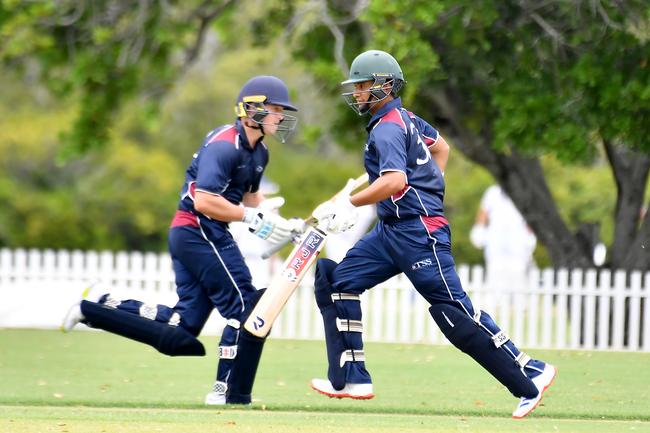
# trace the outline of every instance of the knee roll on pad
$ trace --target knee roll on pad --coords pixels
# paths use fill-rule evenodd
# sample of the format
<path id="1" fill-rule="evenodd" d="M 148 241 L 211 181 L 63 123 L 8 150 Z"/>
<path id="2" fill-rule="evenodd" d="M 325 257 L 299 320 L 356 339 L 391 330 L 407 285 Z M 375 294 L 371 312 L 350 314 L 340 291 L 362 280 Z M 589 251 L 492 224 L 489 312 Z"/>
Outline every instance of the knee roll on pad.
<path id="1" fill-rule="evenodd" d="M 430 313 L 445 336 L 452 344 L 470 356 L 507 388 L 514 396 L 519 397 L 533 398 L 538 394 L 538 390 L 533 383 L 522 371 L 516 360 L 503 348 L 504 341 L 497 336 L 496 340 L 482 328 L 466 313 L 455 306 L 447 304 L 436 304 L 429 308 Z"/>
<path id="2" fill-rule="evenodd" d="M 147 319 L 143 317 L 100 304 L 83 300 L 81 304 L 81 310 L 88 325 L 150 345 L 162 353 L 171 356 L 205 356 L 205 348 L 199 340 L 182 327 Z"/>

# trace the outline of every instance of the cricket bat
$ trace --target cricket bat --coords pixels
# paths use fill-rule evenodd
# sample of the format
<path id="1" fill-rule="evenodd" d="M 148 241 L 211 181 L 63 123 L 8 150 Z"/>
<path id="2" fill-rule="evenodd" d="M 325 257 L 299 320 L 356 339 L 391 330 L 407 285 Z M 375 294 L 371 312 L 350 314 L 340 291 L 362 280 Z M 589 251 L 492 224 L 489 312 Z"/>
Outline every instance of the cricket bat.
<path id="1" fill-rule="evenodd" d="M 245 330 L 258 337 L 263 338 L 269 333 L 272 326 L 278 316 L 306 273 L 316 260 L 326 243 L 327 234 L 318 228 L 313 226 L 314 220 L 311 218 L 306 221 L 308 228 L 283 264 L 282 271 L 273 278 L 265 292 L 259 300 L 244 325 Z M 355 190 L 368 182 L 368 175 L 365 174 L 355 179 Z M 341 191 L 329 200 L 334 201 L 339 195 Z"/>

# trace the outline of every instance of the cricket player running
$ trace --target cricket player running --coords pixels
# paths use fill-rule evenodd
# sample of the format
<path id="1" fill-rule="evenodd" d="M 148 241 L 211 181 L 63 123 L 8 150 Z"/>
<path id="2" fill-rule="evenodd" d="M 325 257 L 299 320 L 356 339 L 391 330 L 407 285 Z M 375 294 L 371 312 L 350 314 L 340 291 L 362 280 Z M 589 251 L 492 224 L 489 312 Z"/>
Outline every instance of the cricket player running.
<path id="1" fill-rule="evenodd" d="M 251 232 L 274 243 L 284 243 L 302 229 L 302 219 L 287 220 L 272 212 L 257 207 L 263 198 L 258 190 L 268 159 L 268 150 L 262 139 L 267 135 L 274 135 L 283 142 L 298 120 L 284 111 L 298 111 L 290 101 L 286 85 L 278 78 L 271 76 L 256 76 L 248 81 L 241 90 L 235 108 L 237 119 L 235 123 L 217 127 L 206 136 L 187 169 L 177 210 L 169 231 L 169 247 L 176 279 L 178 302 L 173 308 L 163 305 L 148 305 L 136 300 L 116 300 L 109 294 L 91 296 L 72 306 L 64 320 L 62 330 L 69 331 L 79 322 L 149 344 L 166 355 L 205 355 L 203 345 L 196 339 L 214 308 L 227 320 L 219 345 L 219 359 L 214 387 L 205 400 L 205 404 L 250 403 L 252 387 L 264 340 L 246 332 L 242 325 L 262 293 L 253 288 L 251 274 L 240 251 L 228 230 L 228 222 L 242 221 L 248 225 Z"/>
<path id="2" fill-rule="evenodd" d="M 352 86 L 351 92 L 341 94 L 351 108 L 359 114 L 370 113 L 364 165 L 369 177 L 369 186 L 358 192 L 321 205 L 312 214 L 329 232 L 340 232 L 352 226 L 356 219 L 355 207 L 376 203 L 379 221 L 372 231 L 356 243 L 339 264 L 327 259 L 318 260 L 315 281 L 316 301 L 323 317 L 329 366 L 327 379 L 312 379 L 312 389 L 331 397 L 363 399 L 373 398 L 372 380 L 364 362 L 360 294 L 399 273 L 403 272 L 430 305 L 430 314 L 451 343 L 474 359 L 520 400 L 513 414 L 514 418 L 523 418 L 538 405 L 546 388 L 550 386 L 556 374 L 556 368 L 522 353 L 486 312 L 475 309 L 459 281 L 451 251 L 451 231 L 443 212 L 444 184 L 443 175 L 450 147 L 433 127 L 416 115 L 403 108 L 398 93 L 405 83 L 402 71 L 397 61 L 387 52 L 371 50 L 357 56 L 351 66 L 349 77 L 342 85 Z"/>

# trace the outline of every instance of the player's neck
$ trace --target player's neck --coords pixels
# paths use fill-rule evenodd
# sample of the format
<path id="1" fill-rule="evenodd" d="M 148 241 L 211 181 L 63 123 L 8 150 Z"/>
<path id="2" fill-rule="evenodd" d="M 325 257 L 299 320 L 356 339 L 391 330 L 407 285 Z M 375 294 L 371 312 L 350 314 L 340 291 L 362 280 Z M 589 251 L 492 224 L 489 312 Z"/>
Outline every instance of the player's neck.
<path id="1" fill-rule="evenodd" d="M 391 94 L 371 107 L 370 110 L 371 114 L 374 115 L 382 108 L 388 103 L 394 100 L 395 99 Z"/>
<path id="2" fill-rule="evenodd" d="M 257 128 L 250 127 L 245 124 L 243 124 L 245 134 L 248 142 L 251 148 L 254 148 L 259 140 L 265 135 L 262 132 L 261 128 L 257 127 Z"/>

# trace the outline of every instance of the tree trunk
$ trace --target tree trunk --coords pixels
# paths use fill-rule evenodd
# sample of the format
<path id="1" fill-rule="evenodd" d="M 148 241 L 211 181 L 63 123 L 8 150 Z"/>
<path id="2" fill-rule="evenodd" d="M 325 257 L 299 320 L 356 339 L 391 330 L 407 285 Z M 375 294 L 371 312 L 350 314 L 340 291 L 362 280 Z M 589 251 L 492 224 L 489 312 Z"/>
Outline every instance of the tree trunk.
<path id="1" fill-rule="evenodd" d="M 641 226 L 639 229 L 635 238 L 629 246 L 629 251 L 628 253 L 621 263 L 620 267 L 624 269 L 649 271 L 650 267 L 650 212 L 645 211 L 645 215 Z"/>
<path id="2" fill-rule="evenodd" d="M 614 239 L 610 250 L 611 266 L 616 269 L 638 269 L 647 270 L 650 266 L 650 245 L 646 246 L 650 233 L 647 214 L 641 226 L 643 202 L 650 166 L 650 158 L 646 155 L 605 140 L 604 145 L 607 157 L 610 163 L 617 188 L 617 196 L 615 214 Z"/>

